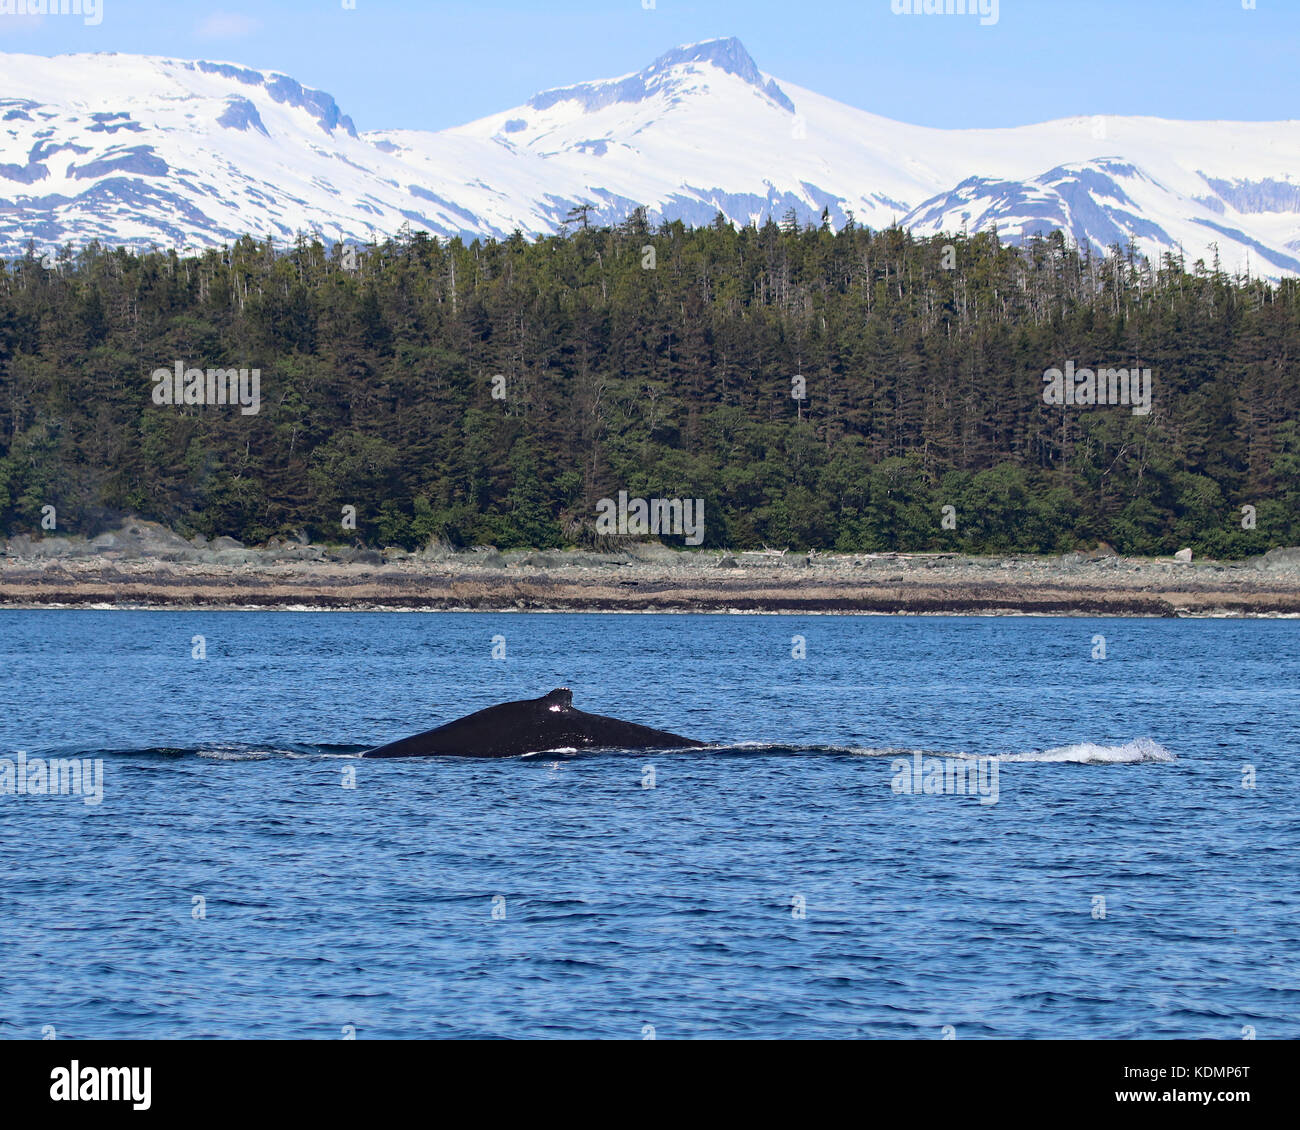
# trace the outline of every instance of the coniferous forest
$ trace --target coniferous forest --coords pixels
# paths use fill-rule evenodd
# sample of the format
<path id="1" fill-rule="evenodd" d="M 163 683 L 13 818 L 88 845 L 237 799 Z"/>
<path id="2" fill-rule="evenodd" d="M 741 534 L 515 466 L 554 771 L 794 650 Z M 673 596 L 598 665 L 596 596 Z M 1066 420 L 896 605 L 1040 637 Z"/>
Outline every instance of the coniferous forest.
<path id="1" fill-rule="evenodd" d="M 1300 541 L 1300 284 L 1229 277 L 1208 262 L 1145 262 L 1129 248 L 1102 257 L 1070 247 L 1059 234 L 1017 248 L 987 234 L 916 239 L 897 229 L 708 226 L 648 225 L 640 214 L 615 229 L 580 225 L 558 237 L 467 244 L 408 233 L 371 248 L 330 247 L 305 238 L 289 248 L 251 239 L 196 255 L 97 248 L 0 264 L 0 532 L 39 531 L 43 506 L 56 507 L 60 532 L 77 532 L 124 512 L 159 520 L 186 534 L 229 535 L 250 543 L 302 531 L 316 539 L 418 548 L 434 538 L 457 546 L 540 547 L 594 543 L 597 500 L 618 496 L 704 499 L 706 546 L 1061 552 L 1107 540 L 1123 553 L 1240 556 Z M 1047 405 L 1043 372 L 1071 361 L 1079 367 L 1150 367 L 1153 393 L 1147 416 L 1123 406 Z M 254 416 L 225 405 L 156 405 L 151 372 L 175 366 L 260 369 L 260 409 Z M 345 506 L 356 507 L 356 532 L 339 527 Z"/>

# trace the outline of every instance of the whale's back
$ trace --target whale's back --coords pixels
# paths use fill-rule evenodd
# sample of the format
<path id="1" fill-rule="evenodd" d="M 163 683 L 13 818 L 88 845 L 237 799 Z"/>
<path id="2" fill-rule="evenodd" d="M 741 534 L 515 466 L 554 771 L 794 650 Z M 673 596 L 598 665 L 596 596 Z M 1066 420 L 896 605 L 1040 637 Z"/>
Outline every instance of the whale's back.
<path id="1" fill-rule="evenodd" d="M 566 688 L 557 688 L 542 698 L 505 703 L 489 707 L 420 734 L 367 751 L 363 757 L 374 758 L 439 755 L 505 757 L 556 749 L 700 747 L 704 742 L 614 718 L 586 713 L 573 708 L 571 692 Z"/>

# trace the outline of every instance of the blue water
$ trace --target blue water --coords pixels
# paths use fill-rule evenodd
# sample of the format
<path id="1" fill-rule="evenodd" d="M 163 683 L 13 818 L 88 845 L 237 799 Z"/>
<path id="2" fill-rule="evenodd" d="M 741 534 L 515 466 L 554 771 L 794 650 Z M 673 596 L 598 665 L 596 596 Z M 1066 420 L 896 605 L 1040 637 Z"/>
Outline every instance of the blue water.
<path id="1" fill-rule="evenodd" d="M 0 795 L 0 1037 L 138 1037 L 609 1037 L 1132 1037 L 1300 1037 L 1299 623 L 1284 621 L 72 611 L 0 611 L 0 756 L 102 758 L 103 803 L 76 796 Z M 360 761 L 356 752 L 499 701 L 536 695 L 568 684 L 576 706 L 715 741 L 721 748 L 675 752 L 552 754 L 527 759 Z M 997 798 L 895 793 L 898 759 L 913 752 L 998 756 Z M 793 636 L 806 637 L 806 659 L 791 658 Z M 492 659 L 493 636 L 504 636 L 506 659 Z"/>

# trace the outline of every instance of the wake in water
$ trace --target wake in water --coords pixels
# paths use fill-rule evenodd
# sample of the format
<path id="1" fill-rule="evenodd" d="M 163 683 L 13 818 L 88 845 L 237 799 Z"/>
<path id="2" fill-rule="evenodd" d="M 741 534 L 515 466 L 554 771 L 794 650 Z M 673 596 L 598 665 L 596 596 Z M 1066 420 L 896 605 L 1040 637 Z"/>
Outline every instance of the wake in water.
<path id="1" fill-rule="evenodd" d="M 1005 762 L 1048 762 L 1090 764 L 1128 764 L 1142 762 L 1170 762 L 1178 760 L 1173 753 L 1153 739 L 1142 737 L 1117 745 L 1102 745 L 1085 742 L 1050 748 L 1042 751 L 1002 754 L 998 759 Z"/>
<path id="2" fill-rule="evenodd" d="M 843 756 L 883 758 L 912 757 L 917 754 L 931 758 L 977 760 L 992 757 L 1003 763 L 1126 764 L 1177 761 L 1175 754 L 1151 738 L 1140 737 L 1116 745 L 1081 742 L 1035 750 L 992 754 L 899 747 L 860 747 L 747 742 L 680 750 L 654 750 L 654 755 L 710 757 L 799 756 Z M 92 758 L 97 757 L 176 758 L 193 757 L 226 762 L 262 761 L 272 759 L 360 758 L 360 754 L 371 747 L 365 745 L 213 743 L 189 747 L 152 747 L 135 750 L 29 751 L 32 756 Z M 534 760 L 538 758 L 624 756 L 647 757 L 647 750 L 588 750 L 558 749 L 494 760 Z M 455 760 L 480 761 L 484 758 L 451 758 Z M 440 755 L 432 760 L 449 760 Z"/>
<path id="3" fill-rule="evenodd" d="M 917 754 L 931 758 L 969 760 L 993 758 L 1001 762 L 1031 762 L 1087 764 L 1132 764 L 1144 762 L 1172 762 L 1178 760 L 1172 752 L 1151 738 L 1139 737 L 1123 743 L 1112 745 L 1082 742 L 1036 750 L 990 754 L 905 747 L 854 747 L 771 745 L 760 743 L 745 743 L 729 746 L 709 748 L 711 753 L 811 754 L 821 753 L 884 758 L 912 757 Z"/>

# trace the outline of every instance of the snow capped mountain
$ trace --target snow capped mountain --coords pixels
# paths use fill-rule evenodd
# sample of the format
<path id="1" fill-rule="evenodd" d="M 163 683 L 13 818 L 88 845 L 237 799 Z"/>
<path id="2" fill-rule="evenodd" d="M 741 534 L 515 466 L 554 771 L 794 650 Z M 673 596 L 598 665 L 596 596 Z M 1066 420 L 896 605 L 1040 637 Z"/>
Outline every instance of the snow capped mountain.
<path id="1" fill-rule="evenodd" d="M 5 54 L 0 72 L 0 254 L 89 242 L 188 247 L 216 246 L 247 233 L 288 241 L 305 230 L 330 241 L 379 239 L 406 224 L 445 237 L 504 237 L 517 228 L 529 236 L 556 232 L 575 205 L 589 204 L 596 222 L 619 222 L 640 205 L 652 217 L 707 224 L 720 211 L 736 224 L 780 219 L 791 210 L 803 221 L 857 222 L 879 228 L 896 222 L 923 235 L 995 227 L 1010 241 L 1058 228 L 1099 251 L 1132 240 L 1145 255 L 1183 254 L 1265 276 L 1300 275 L 1300 123 L 1171 122 L 1139 117 L 1078 118 L 997 130 L 939 130 L 899 123 L 837 102 L 764 73 L 735 38 L 678 47 L 637 73 L 540 92 L 523 105 L 441 133 L 399 130 L 359 134 L 331 97 L 284 76 L 231 64 L 112 54 L 42 57 Z"/>
<path id="2" fill-rule="evenodd" d="M 9 255 L 22 250 L 29 239 L 41 247 L 99 239 L 111 243 L 212 246 L 245 233 L 291 236 L 297 229 L 315 227 L 335 237 L 400 225 L 409 192 L 388 182 L 399 170 L 376 168 L 375 154 L 327 94 L 305 89 L 291 79 L 231 65 L 107 54 L 53 57 L 6 55 L 0 68 L 0 243 Z"/>

